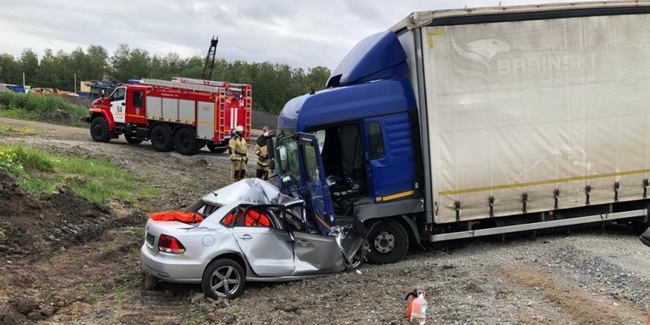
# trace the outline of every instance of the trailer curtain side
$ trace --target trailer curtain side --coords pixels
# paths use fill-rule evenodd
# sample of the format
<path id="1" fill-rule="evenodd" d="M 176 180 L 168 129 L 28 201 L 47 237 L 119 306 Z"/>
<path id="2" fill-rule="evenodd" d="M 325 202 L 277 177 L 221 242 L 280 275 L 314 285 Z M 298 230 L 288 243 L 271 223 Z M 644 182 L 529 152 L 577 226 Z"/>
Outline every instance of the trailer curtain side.
<path id="1" fill-rule="evenodd" d="M 650 84 L 650 15 L 615 15 L 445 26 L 421 27 L 421 35 L 429 150 L 430 170 L 435 222 L 444 223 L 574 207 L 640 199 L 644 198 L 649 171 L 650 118 L 648 111 Z"/>

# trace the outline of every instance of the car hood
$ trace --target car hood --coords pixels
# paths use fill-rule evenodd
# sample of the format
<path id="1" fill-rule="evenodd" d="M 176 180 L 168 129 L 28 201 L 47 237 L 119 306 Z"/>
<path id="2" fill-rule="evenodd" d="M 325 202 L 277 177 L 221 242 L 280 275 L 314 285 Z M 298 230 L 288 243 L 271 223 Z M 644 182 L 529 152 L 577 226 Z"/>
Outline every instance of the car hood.
<path id="1" fill-rule="evenodd" d="M 302 202 L 302 200 L 293 198 L 283 194 L 277 188 L 266 181 L 256 178 L 247 178 L 239 181 L 205 195 L 203 198 L 204 201 L 211 202 L 222 206 L 234 204 L 241 204 L 262 205 L 266 204 L 289 205 Z"/>

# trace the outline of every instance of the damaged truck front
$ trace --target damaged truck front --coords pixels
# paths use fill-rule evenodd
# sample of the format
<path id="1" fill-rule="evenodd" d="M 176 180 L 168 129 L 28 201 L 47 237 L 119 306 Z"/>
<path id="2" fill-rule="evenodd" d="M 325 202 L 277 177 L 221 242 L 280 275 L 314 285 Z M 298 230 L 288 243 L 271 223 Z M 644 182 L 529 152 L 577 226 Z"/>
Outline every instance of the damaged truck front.
<path id="1" fill-rule="evenodd" d="M 274 160 L 278 188 L 305 200 L 322 233 L 338 223 L 351 224 L 368 239 L 370 261 L 381 263 L 398 262 L 412 245 L 426 241 L 433 242 L 591 223 L 624 222 L 645 229 L 648 219 L 648 193 L 650 165 L 650 115 L 647 108 L 650 78 L 650 1 L 624 1 L 416 12 L 384 32 L 365 38 L 349 53 L 332 74 L 325 90 L 294 98 L 286 104 L 279 116 Z"/>

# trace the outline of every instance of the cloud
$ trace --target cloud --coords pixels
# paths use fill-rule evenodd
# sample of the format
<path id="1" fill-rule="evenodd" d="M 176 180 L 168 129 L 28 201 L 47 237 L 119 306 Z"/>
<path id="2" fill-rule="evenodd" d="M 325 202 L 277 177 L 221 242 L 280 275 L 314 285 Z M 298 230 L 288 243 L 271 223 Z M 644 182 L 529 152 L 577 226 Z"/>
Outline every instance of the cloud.
<path id="1" fill-rule="evenodd" d="M 30 48 L 40 55 L 47 49 L 70 52 L 79 47 L 86 49 L 90 44 L 101 45 L 112 55 L 119 44 L 127 44 L 131 49 L 140 48 L 153 55 L 164 56 L 173 51 L 182 57 L 205 56 L 212 36 L 218 36 L 217 57 L 230 61 L 267 62 L 287 64 L 293 67 L 306 69 L 321 65 L 334 69 L 338 63 L 356 43 L 364 37 L 389 28 L 413 11 L 463 7 L 458 1 L 450 0 L 429 1 L 425 0 L 389 1 L 356 0 L 352 1 L 340 0 L 318 1 L 308 0 L 292 2 L 277 0 L 183 0 L 123 0 L 101 1 L 73 0 L 59 1 L 22 0 L 5 2 L 0 11 L 0 53 L 7 53 L 19 57 L 24 49 Z M 495 6 L 499 1 L 467 0 L 467 6 Z M 524 0 L 504 1 L 504 5 L 523 4 Z"/>

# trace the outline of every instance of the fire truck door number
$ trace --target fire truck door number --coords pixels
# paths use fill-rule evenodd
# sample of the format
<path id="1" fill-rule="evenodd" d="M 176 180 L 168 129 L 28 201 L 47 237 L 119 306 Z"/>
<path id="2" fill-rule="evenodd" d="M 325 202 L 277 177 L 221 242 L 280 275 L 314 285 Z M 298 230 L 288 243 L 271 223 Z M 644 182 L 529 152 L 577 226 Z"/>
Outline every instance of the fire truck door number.
<path id="1" fill-rule="evenodd" d="M 119 102 L 112 102 L 111 105 L 111 111 L 113 114 L 113 118 L 115 122 L 118 122 L 123 123 L 125 120 L 125 108 L 121 101 L 117 101 Z"/>

